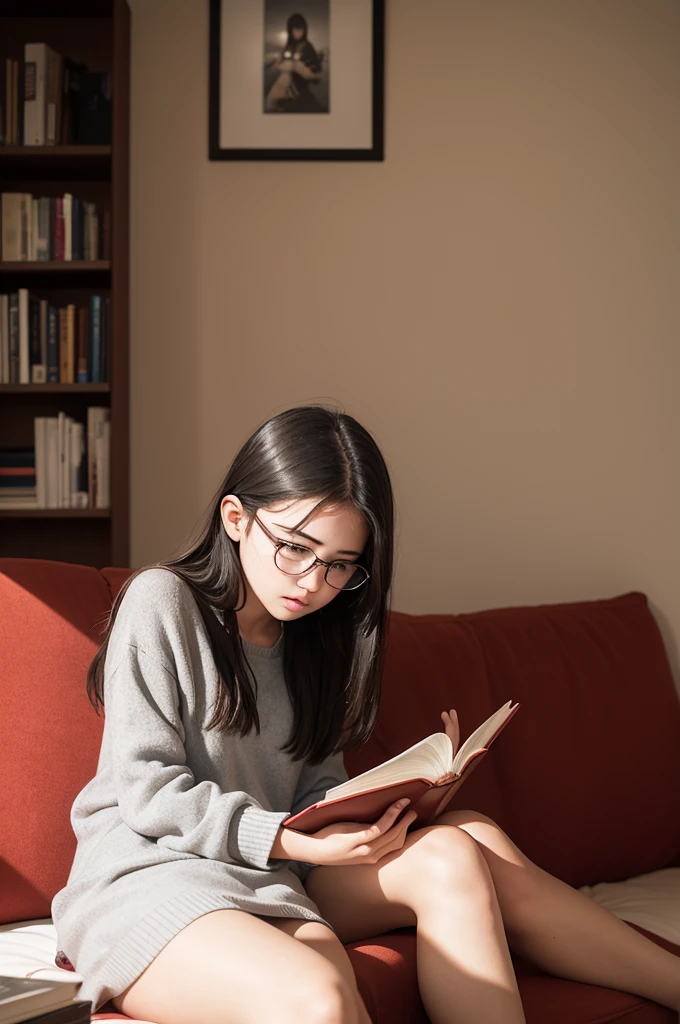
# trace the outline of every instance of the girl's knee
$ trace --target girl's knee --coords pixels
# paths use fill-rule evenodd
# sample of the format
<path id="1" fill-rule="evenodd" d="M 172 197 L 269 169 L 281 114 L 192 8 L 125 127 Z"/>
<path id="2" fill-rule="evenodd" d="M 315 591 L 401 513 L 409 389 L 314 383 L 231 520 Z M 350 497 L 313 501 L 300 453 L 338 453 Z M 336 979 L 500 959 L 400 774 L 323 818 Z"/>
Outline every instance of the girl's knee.
<path id="1" fill-rule="evenodd" d="M 439 895 L 450 890 L 452 886 L 459 887 L 472 880 L 478 890 L 480 884 L 487 888 L 493 888 L 493 882 L 485 859 L 476 841 L 465 831 L 454 826 L 441 826 L 427 827 L 414 834 L 418 836 L 412 851 L 418 866 L 416 876 L 425 883 L 425 889 L 433 891 Z"/>
<path id="2" fill-rule="evenodd" d="M 348 1024 L 355 1021 L 357 993 L 339 972 L 332 969 L 316 972 L 311 976 L 297 978 L 292 992 L 288 993 L 286 1021 L 292 1024 Z"/>

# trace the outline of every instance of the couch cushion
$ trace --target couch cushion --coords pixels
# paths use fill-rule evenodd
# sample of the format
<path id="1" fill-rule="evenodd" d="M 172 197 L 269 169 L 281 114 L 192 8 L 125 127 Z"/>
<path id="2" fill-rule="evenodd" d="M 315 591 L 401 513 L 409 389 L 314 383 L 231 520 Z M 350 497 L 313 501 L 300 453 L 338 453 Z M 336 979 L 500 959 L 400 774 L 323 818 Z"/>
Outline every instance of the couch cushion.
<path id="1" fill-rule="evenodd" d="M 69 820 L 73 799 L 95 772 L 104 720 L 96 715 L 86 696 L 86 673 L 100 642 L 100 632 L 108 617 L 111 596 L 98 570 L 89 567 L 43 560 L 1 558 L 0 563 L 0 678 L 2 682 L 2 713 L 0 717 L 0 750 L 2 754 L 0 797 L 0 922 L 47 917 L 53 896 L 66 882 L 76 844 Z"/>
<path id="2" fill-rule="evenodd" d="M 574 886 L 613 881 L 668 866 L 680 853 L 680 706 L 661 636 L 644 594 L 635 592 L 604 600 L 491 610 L 459 615 L 422 615 L 392 614 L 387 645 L 387 663 L 377 727 L 363 749 L 344 753 L 349 774 L 355 775 L 395 755 L 424 736 L 442 728 L 440 711 L 457 708 L 463 738 L 509 698 L 522 705 L 487 755 L 452 800 L 450 808 L 473 809 L 492 816 L 534 862 Z"/>

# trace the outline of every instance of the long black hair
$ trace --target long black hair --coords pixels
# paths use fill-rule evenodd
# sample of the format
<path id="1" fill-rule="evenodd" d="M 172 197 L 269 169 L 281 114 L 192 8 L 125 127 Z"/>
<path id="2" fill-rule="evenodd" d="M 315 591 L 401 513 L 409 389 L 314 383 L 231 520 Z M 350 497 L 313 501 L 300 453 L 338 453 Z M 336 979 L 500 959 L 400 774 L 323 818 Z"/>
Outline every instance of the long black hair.
<path id="1" fill-rule="evenodd" d="M 286 49 L 293 49 L 301 42 L 306 42 L 308 38 L 308 25 L 304 16 L 300 13 L 294 13 L 288 19 L 287 24 L 288 40 L 286 45 Z M 301 41 L 294 38 L 293 33 L 294 29 L 303 29 L 304 34 Z"/>
<path id="2" fill-rule="evenodd" d="M 221 518 L 221 500 L 230 493 L 239 497 L 248 520 L 246 535 L 252 528 L 256 511 L 288 500 L 317 499 L 310 511 L 295 527 L 299 529 L 318 513 L 351 506 L 363 516 L 370 533 L 360 560 L 371 575 L 366 583 L 354 591 L 340 591 L 327 605 L 310 614 L 284 623 L 284 674 L 294 713 L 292 735 L 283 749 L 314 764 L 337 751 L 361 746 L 372 733 L 378 708 L 384 659 L 384 643 L 393 567 L 394 504 L 389 472 L 374 438 L 352 416 L 317 405 L 294 407 L 264 422 L 241 447 L 206 512 L 197 537 L 181 555 L 153 567 L 164 567 L 179 576 L 191 589 L 206 626 L 219 676 L 219 696 L 208 728 L 218 728 L 246 735 L 259 721 L 251 674 L 238 630 L 236 615 L 240 582 L 244 596 L 246 589 L 237 543 L 228 536 Z M 104 633 L 104 640 L 88 671 L 87 693 L 96 710 L 104 702 L 104 664 L 111 630 L 128 585 L 145 567 L 130 575 L 115 599 Z M 224 625 L 214 612 L 216 608 L 224 612 Z"/>

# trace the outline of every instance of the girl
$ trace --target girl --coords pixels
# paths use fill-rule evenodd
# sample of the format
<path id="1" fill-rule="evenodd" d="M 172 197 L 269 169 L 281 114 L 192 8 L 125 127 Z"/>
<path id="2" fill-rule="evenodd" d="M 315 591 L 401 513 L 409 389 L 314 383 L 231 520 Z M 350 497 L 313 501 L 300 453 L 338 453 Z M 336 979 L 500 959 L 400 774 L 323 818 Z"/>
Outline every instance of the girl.
<path id="1" fill-rule="evenodd" d="M 309 83 L 320 81 L 322 70 L 322 57 L 309 40 L 307 22 L 302 14 L 297 13 L 290 16 L 287 23 L 288 38 L 280 57 L 272 65 L 280 73 L 268 92 L 265 105 L 265 112 L 292 113 L 319 113 L 324 109 L 309 88 Z"/>
<path id="2" fill-rule="evenodd" d="M 79 843 L 67 884 L 54 898 L 52 909 L 62 952 L 84 976 L 81 994 L 96 1010 L 110 998 L 122 1013 L 159 1024 L 309 1024 L 370 1024 L 344 944 L 408 925 L 417 927 L 419 987 L 432 1024 L 486 1021 L 520 1024 L 524 1019 L 509 949 L 562 977 L 633 992 L 680 1009 L 679 961 L 584 895 L 537 867 L 487 816 L 469 811 L 445 811 L 429 826 L 408 831 L 415 812 L 394 805 L 372 826 L 350 822 L 331 825 L 310 836 L 280 828 L 283 819 L 323 797 L 327 789 L 347 779 L 341 751 L 364 742 L 371 732 L 378 706 L 388 595 L 392 576 L 393 500 L 387 467 L 371 435 L 353 417 L 316 406 L 289 409 L 262 425 L 238 452 L 211 506 L 202 535 L 181 557 L 134 573 L 115 600 L 102 646 L 89 669 L 88 690 L 95 705 L 106 703 L 105 727 L 96 775 L 77 796 L 70 816 Z M 457 747 L 458 735 L 454 711 L 441 717 Z"/>

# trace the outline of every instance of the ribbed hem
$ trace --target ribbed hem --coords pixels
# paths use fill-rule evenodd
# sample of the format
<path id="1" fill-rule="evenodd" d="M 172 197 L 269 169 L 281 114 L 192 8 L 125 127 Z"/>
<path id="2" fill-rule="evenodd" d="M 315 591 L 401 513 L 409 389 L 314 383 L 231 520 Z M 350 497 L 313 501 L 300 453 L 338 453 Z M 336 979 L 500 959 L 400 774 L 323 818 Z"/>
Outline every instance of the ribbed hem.
<path id="1" fill-rule="evenodd" d="M 92 1000 L 92 1014 L 96 1013 L 107 1002 L 124 991 L 136 980 L 171 939 L 190 923 L 207 913 L 222 909 L 241 909 L 259 916 L 271 916 L 283 918 L 298 918 L 322 923 L 334 930 L 330 924 L 316 912 L 299 905 L 285 902 L 268 904 L 264 901 L 257 901 L 257 910 L 253 909 L 251 902 L 206 890 L 194 890 L 174 897 L 162 904 L 145 917 L 114 946 L 100 970 L 96 971 L 94 976 L 86 976 L 79 992 L 79 998 Z"/>
<path id="2" fill-rule="evenodd" d="M 272 812 L 250 805 L 241 810 L 237 823 L 236 840 L 239 854 L 246 863 L 260 869 L 270 868 L 274 865 L 268 863 L 271 849 L 280 826 L 281 822 L 290 816 L 290 812 Z M 279 866 L 282 858 L 275 858 L 275 864 Z"/>

